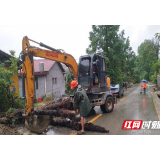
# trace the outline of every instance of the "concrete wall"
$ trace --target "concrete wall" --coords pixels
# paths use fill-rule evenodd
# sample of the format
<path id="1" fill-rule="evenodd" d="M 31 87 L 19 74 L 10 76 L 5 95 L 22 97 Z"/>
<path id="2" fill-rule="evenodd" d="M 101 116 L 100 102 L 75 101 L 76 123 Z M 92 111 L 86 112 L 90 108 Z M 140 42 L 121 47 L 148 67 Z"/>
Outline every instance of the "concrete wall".
<path id="1" fill-rule="evenodd" d="M 45 95 L 45 78 L 46 80 L 46 94 L 51 96 L 58 97 L 65 93 L 65 82 L 64 77 L 62 71 L 56 62 L 55 62 L 51 69 L 50 70 L 48 75 L 36 76 L 34 77 L 38 77 L 38 89 L 36 89 L 36 98 L 39 98 Z M 22 97 L 22 80 L 20 76 L 18 80 L 19 81 L 19 85 L 20 97 Z M 52 78 L 57 78 L 57 84 L 52 84 Z"/>
<path id="2" fill-rule="evenodd" d="M 65 83 L 64 76 L 60 68 L 56 62 L 55 62 L 51 69 L 50 70 L 48 76 L 47 74 L 47 79 L 46 83 L 47 81 L 46 88 L 47 94 L 51 94 L 49 95 L 54 96 L 56 97 L 60 96 L 60 95 L 65 93 Z M 52 84 L 52 78 L 57 78 L 57 84 Z"/>
<path id="3" fill-rule="evenodd" d="M 35 85 L 36 97 L 37 99 L 45 95 L 45 76 L 46 76 L 48 75 L 44 75 L 40 76 L 36 76 L 34 77 L 38 77 L 38 89 L 36 89 L 36 83 Z M 47 94 L 47 93 L 46 92 L 46 94 Z"/>
<path id="4" fill-rule="evenodd" d="M 160 75 L 157 75 L 157 84 L 159 91 L 160 89 Z"/>

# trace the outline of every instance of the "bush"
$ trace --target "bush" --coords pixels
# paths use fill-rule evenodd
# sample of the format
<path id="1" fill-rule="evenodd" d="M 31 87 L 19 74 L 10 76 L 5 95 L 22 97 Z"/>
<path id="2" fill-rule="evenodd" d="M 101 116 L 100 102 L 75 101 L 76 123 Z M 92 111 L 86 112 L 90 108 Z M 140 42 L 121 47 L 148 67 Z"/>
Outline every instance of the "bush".
<path id="1" fill-rule="evenodd" d="M 42 100 L 47 101 L 53 100 L 54 99 L 50 96 L 52 95 L 47 94 L 47 95 L 42 96 Z"/>
<path id="2" fill-rule="evenodd" d="M 12 113 L 17 109 L 14 108 L 9 108 L 7 112 L 5 113 L 8 114 Z"/>
<path id="3" fill-rule="evenodd" d="M 69 95 L 73 94 L 71 88 L 70 84 L 72 80 L 71 75 L 69 72 L 66 76 L 65 88 L 65 92 L 68 96 Z"/>
<path id="4" fill-rule="evenodd" d="M 14 100 L 14 108 L 19 109 L 23 107 L 23 101 L 18 98 Z"/>
<path id="5" fill-rule="evenodd" d="M 9 110 L 10 108 L 14 108 L 16 109 L 21 108 L 23 107 L 23 103 L 19 98 L 19 97 L 18 93 L 11 93 L 9 88 L 13 82 L 11 79 L 13 76 L 17 74 L 18 70 L 18 68 L 17 63 L 19 59 L 14 57 L 10 58 L 10 60 L 6 61 L 6 62 L 10 64 L 10 70 L 8 70 L 6 69 L 4 64 L 2 63 L 0 63 L 0 110 L 1 112 L 5 112 Z M 12 53 L 13 55 L 13 51 L 11 51 Z"/>

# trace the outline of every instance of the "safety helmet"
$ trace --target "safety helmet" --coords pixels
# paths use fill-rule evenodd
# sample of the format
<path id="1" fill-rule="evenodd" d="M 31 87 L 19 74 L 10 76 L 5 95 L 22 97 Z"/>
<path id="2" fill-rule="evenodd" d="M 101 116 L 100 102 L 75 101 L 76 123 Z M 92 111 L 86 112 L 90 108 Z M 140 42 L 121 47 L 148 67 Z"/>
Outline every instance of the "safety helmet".
<path id="1" fill-rule="evenodd" d="M 73 80 L 71 83 L 71 89 L 75 88 L 78 84 L 77 81 Z"/>

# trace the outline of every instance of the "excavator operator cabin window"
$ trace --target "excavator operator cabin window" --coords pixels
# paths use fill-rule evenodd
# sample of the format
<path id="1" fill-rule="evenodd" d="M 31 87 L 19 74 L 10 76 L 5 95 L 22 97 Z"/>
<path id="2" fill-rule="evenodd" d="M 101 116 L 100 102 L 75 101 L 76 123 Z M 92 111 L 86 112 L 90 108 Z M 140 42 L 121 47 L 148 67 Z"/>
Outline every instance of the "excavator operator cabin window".
<path id="1" fill-rule="evenodd" d="M 106 71 L 105 62 L 104 58 L 103 60 L 102 71 Z"/>
<path id="2" fill-rule="evenodd" d="M 80 67 L 79 72 L 80 76 L 90 76 L 90 71 L 91 59 L 89 58 L 85 58 L 81 59 L 79 67 Z"/>

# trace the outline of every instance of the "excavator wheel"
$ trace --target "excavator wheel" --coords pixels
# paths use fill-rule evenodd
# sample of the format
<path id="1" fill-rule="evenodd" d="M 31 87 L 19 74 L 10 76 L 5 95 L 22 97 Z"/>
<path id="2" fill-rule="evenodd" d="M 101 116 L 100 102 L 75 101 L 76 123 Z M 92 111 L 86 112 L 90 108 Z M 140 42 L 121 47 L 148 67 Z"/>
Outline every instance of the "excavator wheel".
<path id="1" fill-rule="evenodd" d="M 51 116 L 45 115 L 35 115 L 29 114 L 31 115 L 27 115 L 25 118 L 25 125 L 27 129 L 33 132 L 38 133 L 40 134 L 44 132 L 50 123 L 51 121 Z"/>
<path id="2" fill-rule="evenodd" d="M 105 102 L 106 103 L 100 106 L 101 110 L 105 113 L 109 113 L 113 111 L 114 105 L 114 101 L 112 97 L 107 97 Z"/>

